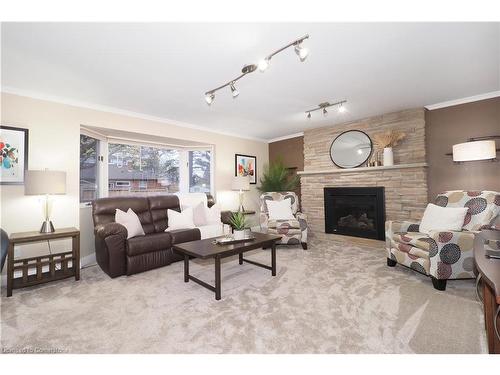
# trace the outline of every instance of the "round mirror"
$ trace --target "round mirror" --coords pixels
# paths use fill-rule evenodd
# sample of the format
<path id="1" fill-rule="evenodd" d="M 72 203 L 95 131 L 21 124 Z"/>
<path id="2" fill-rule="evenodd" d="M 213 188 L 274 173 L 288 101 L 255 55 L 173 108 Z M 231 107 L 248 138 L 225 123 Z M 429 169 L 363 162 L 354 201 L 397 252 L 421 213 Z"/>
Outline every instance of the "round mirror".
<path id="1" fill-rule="evenodd" d="M 330 149 L 330 156 L 333 163 L 340 168 L 353 168 L 361 166 L 370 158 L 373 147 L 370 137 L 364 132 L 357 130 L 353 130 L 342 133 L 336 137 L 332 143 Z"/>

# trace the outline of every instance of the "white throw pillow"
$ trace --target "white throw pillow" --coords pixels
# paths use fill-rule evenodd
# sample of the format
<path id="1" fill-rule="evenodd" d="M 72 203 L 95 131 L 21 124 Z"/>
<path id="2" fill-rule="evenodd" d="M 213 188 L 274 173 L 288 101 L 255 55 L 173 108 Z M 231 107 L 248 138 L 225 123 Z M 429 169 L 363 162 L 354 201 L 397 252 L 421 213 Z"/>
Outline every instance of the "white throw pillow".
<path id="1" fill-rule="evenodd" d="M 139 219 L 137 215 L 133 210 L 129 208 L 127 212 L 125 212 L 119 209 L 116 209 L 115 214 L 115 222 L 120 224 L 124 226 L 127 230 L 127 239 L 138 236 L 146 235 L 143 229 Z"/>
<path id="2" fill-rule="evenodd" d="M 267 200 L 266 203 L 269 215 L 269 220 L 286 220 L 295 219 L 292 212 L 291 205 L 291 199 L 289 198 L 283 199 L 285 200 L 277 201 Z"/>
<path id="3" fill-rule="evenodd" d="M 193 221 L 196 227 L 198 227 L 213 224 L 221 224 L 221 211 L 220 207 L 216 204 L 209 208 L 203 203 L 199 203 L 198 205 L 194 207 L 193 212 Z"/>
<path id="4" fill-rule="evenodd" d="M 164 231 L 168 231 L 180 229 L 188 229 L 195 228 L 195 225 L 193 221 L 193 208 L 188 208 L 180 212 L 173 210 L 169 209 L 167 210 L 168 222 L 168 228 Z"/>
<path id="5" fill-rule="evenodd" d="M 461 231 L 463 226 L 465 217 L 469 208 L 465 207 L 443 207 L 430 203 L 426 208 L 421 222 L 419 228 L 420 232 L 427 234 L 432 230 L 441 231 Z"/>
<path id="6" fill-rule="evenodd" d="M 205 207 L 207 207 L 207 195 L 204 193 L 175 193 L 175 195 L 177 195 L 179 199 L 180 207 L 182 211 L 190 207 L 192 208 L 196 207 L 199 203 L 204 203 Z"/>
<path id="7" fill-rule="evenodd" d="M 222 222 L 221 219 L 221 209 L 219 205 L 218 204 L 214 204 L 211 208 L 205 207 L 205 215 L 207 225 L 214 224 L 219 224 Z"/>

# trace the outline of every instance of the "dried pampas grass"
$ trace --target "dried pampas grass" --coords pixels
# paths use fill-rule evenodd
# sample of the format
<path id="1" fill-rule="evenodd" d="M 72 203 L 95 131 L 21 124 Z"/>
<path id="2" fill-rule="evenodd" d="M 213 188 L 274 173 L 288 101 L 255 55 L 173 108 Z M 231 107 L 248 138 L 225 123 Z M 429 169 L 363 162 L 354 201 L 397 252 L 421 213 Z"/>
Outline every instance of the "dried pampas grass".
<path id="1" fill-rule="evenodd" d="M 394 147 L 398 145 L 400 141 L 401 141 L 406 137 L 405 133 L 393 130 L 390 130 L 383 133 L 379 133 L 372 136 L 373 140 L 376 146 L 381 149 L 389 147 Z"/>

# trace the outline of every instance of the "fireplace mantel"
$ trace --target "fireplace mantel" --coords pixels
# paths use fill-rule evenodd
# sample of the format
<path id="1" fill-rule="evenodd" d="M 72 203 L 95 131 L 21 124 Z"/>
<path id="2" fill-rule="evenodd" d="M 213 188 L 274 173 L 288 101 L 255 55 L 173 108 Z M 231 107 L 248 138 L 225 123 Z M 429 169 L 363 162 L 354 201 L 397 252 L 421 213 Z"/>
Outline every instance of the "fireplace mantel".
<path id="1" fill-rule="evenodd" d="M 344 169 L 340 168 L 336 168 L 319 170 L 312 170 L 298 171 L 297 174 L 300 175 L 317 175 L 322 174 L 345 173 L 370 172 L 375 171 L 379 171 L 399 169 L 419 168 L 423 167 L 427 167 L 429 165 L 426 163 L 412 163 L 410 164 L 402 164 L 390 166 L 367 167 L 349 168 Z"/>

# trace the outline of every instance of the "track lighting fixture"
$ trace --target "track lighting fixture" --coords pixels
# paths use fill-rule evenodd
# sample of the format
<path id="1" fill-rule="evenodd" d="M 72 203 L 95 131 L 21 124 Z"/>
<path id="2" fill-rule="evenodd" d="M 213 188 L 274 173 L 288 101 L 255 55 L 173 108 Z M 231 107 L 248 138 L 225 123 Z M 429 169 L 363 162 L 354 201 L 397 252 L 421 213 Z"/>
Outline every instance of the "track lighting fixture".
<path id="1" fill-rule="evenodd" d="M 346 111 L 346 109 L 344 105 L 347 101 L 348 100 L 344 100 L 333 103 L 325 102 L 319 104 L 316 108 L 305 111 L 306 115 L 307 113 L 307 118 L 310 119 L 311 117 L 311 112 L 317 111 L 318 110 L 322 110 L 323 115 L 326 117 L 328 114 L 327 108 L 330 107 L 334 106 L 338 106 L 338 111 L 342 113 Z"/>
<path id="2" fill-rule="evenodd" d="M 264 72 L 269 66 L 270 61 L 266 58 L 259 61 L 258 66 L 259 71 Z"/>
<path id="3" fill-rule="evenodd" d="M 293 46 L 296 52 L 300 59 L 300 61 L 304 61 L 307 57 L 309 52 L 308 49 L 302 46 L 302 42 L 310 36 L 306 35 L 298 39 L 275 51 L 263 59 L 258 62 L 258 64 L 250 64 L 243 67 L 240 75 L 232 80 L 224 84 L 205 93 L 205 99 L 208 105 L 211 105 L 215 98 L 215 92 L 224 88 L 228 86 L 230 87 L 233 98 L 235 98 L 239 95 L 239 91 L 235 87 L 235 82 L 242 78 L 246 75 L 253 72 L 258 69 L 263 72 L 268 68 L 271 60 L 275 55 L 283 51 L 288 48 Z"/>
<path id="4" fill-rule="evenodd" d="M 233 81 L 230 85 L 230 88 L 232 93 L 232 97 L 235 98 L 239 95 L 239 91 L 235 88 L 234 83 Z"/>
<path id="5" fill-rule="evenodd" d="M 301 42 L 299 42 L 299 43 L 295 45 L 295 51 L 296 53 L 299 57 L 302 62 L 306 59 L 309 53 L 309 50 L 306 48 L 302 47 Z"/>
<path id="6" fill-rule="evenodd" d="M 205 95 L 205 99 L 208 105 L 211 105 L 213 101 L 215 98 L 215 94 L 213 93 L 206 93 Z"/>

